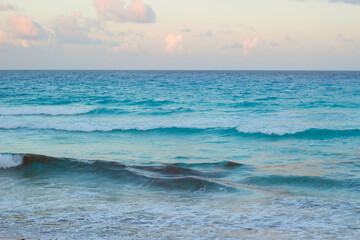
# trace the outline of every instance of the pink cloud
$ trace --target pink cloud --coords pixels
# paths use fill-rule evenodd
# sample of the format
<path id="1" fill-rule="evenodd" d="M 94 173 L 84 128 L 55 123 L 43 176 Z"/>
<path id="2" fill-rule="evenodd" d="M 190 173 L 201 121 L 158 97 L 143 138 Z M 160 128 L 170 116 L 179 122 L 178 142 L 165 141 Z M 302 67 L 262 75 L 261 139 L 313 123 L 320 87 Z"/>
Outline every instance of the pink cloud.
<path id="1" fill-rule="evenodd" d="M 248 55 L 250 50 L 251 49 L 255 48 L 257 46 L 258 42 L 258 37 L 254 37 L 254 38 L 249 40 L 249 39 L 244 40 L 242 43 L 244 54 L 244 55 Z"/>
<path id="2" fill-rule="evenodd" d="M 119 0 L 93 0 L 93 5 L 96 9 L 99 17 L 103 20 L 109 20 L 119 22 L 127 22 L 146 23 L 150 23 L 154 22 L 156 18 L 154 12 L 150 6 L 144 3 L 140 0 L 133 0 L 130 4 L 126 5 L 123 1 Z"/>
<path id="3" fill-rule="evenodd" d="M 42 38 L 46 36 L 46 34 L 40 25 L 34 21 L 32 19 L 21 14 L 14 14 L 8 18 L 8 23 L 10 27 L 10 30 L 14 36 L 19 38 L 21 39 L 32 40 L 36 40 Z"/>
<path id="4" fill-rule="evenodd" d="M 0 43 L 4 42 L 5 33 L 4 32 L 0 30 Z"/>
<path id="5" fill-rule="evenodd" d="M 29 48 L 30 46 L 29 42 L 26 40 L 21 40 L 20 45 L 21 43 L 21 46 L 25 48 Z"/>
<path id="6" fill-rule="evenodd" d="M 181 34 L 177 34 L 179 35 L 168 35 L 165 39 L 166 44 L 165 51 L 167 53 L 180 53 L 182 49 L 182 45 L 183 35 Z"/>
<path id="7" fill-rule="evenodd" d="M 124 42 L 121 45 L 113 47 L 112 50 L 114 53 L 121 52 L 137 52 L 139 51 L 139 47 L 136 41 L 133 40 L 129 38 L 126 38 Z"/>

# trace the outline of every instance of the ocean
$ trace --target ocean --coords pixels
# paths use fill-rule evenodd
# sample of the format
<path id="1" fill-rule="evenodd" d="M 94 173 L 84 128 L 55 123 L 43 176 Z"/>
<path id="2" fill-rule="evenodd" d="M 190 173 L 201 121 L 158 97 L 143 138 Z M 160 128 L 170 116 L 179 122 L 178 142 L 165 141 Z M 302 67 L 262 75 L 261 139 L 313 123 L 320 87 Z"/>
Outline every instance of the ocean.
<path id="1" fill-rule="evenodd" d="M 357 239 L 360 234 L 360 72 L 331 71 L 0 71 L 0 238 L 75 239 Z"/>

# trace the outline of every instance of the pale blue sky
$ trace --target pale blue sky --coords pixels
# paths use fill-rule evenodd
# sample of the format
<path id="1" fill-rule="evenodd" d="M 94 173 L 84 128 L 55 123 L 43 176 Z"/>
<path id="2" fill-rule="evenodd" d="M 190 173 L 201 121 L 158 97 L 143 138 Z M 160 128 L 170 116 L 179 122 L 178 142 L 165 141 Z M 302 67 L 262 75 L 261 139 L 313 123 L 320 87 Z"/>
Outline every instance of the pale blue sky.
<path id="1" fill-rule="evenodd" d="M 331 1 L 327 0 L 254 0 L 250 1 L 240 0 L 179 0 L 70 0 L 54 1 L 42 0 L 0 0 L 0 69 L 238 69 L 243 70 L 250 69 L 337 70 L 360 70 L 360 0 Z"/>

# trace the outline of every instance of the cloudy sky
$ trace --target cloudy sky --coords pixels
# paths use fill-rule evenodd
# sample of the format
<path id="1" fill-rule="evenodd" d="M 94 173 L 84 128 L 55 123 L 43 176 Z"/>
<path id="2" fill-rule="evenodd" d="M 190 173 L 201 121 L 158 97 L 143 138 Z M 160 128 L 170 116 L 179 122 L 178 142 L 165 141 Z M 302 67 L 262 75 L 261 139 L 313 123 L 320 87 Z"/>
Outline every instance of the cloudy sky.
<path id="1" fill-rule="evenodd" d="M 63 0 L 59 1 L 39 0 L 0 0 L 0 69 L 228 69 L 251 70 L 360 70 L 360 0 L 199 0 Z"/>

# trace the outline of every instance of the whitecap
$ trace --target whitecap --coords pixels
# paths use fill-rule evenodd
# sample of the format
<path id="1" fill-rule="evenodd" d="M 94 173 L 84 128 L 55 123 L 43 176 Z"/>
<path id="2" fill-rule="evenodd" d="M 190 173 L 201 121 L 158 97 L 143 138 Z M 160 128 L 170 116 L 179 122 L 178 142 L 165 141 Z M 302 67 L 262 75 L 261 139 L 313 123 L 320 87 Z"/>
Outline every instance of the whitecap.
<path id="1" fill-rule="evenodd" d="M 21 165 L 23 161 L 23 159 L 22 155 L 18 154 L 17 155 L 11 154 L 0 154 L 0 168 L 6 169 L 7 168 L 15 167 Z"/>

